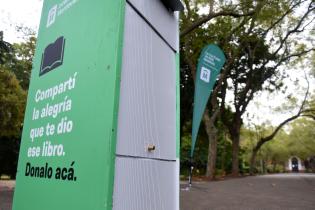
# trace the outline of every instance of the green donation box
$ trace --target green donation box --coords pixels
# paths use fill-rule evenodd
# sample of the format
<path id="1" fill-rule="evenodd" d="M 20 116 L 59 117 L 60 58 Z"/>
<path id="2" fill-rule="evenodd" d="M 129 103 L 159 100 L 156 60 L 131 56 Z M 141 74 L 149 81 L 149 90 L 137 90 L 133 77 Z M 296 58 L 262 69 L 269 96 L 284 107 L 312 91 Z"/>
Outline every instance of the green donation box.
<path id="1" fill-rule="evenodd" d="M 178 11 L 184 8 L 179 0 L 92 0 L 46 0 L 44 3 L 32 73 L 22 136 L 13 209 L 18 210 L 63 210 L 82 209 L 86 210 L 113 209 L 129 209 L 142 210 L 159 209 L 174 210 L 179 209 L 179 80 Z"/>

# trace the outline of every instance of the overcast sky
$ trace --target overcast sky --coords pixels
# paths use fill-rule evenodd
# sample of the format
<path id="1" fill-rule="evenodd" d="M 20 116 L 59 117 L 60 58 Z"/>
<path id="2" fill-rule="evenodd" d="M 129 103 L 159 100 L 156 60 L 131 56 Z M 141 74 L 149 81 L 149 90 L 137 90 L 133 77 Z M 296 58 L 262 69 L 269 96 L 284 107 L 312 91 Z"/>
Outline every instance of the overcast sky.
<path id="1" fill-rule="evenodd" d="M 0 31 L 4 31 L 4 40 L 10 42 L 10 43 L 22 41 L 21 34 L 16 33 L 16 26 L 25 26 L 31 28 L 36 31 L 38 30 L 43 0 L 0 0 Z"/>

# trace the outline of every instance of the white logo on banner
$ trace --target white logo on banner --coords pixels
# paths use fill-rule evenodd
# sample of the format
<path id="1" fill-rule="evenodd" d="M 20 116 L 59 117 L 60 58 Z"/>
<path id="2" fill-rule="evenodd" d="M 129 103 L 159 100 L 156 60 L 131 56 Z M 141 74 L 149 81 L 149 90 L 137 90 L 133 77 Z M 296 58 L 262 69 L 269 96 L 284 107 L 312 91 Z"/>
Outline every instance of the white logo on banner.
<path id="1" fill-rule="evenodd" d="M 57 5 L 53 6 L 49 11 L 47 21 L 46 27 L 48 28 L 49 27 L 55 22 L 57 11 Z"/>
<path id="2" fill-rule="evenodd" d="M 210 81 L 211 71 L 208 69 L 204 67 L 201 68 L 200 79 L 207 83 L 211 82 Z"/>
<path id="3" fill-rule="evenodd" d="M 46 27 L 48 28 L 49 27 L 55 22 L 56 18 L 62 15 L 63 14 L 75 5 L 79 0 L 63 0 L 62 2 L 57 5 L 55 5 L 49 10 L 48 14 Z"/>

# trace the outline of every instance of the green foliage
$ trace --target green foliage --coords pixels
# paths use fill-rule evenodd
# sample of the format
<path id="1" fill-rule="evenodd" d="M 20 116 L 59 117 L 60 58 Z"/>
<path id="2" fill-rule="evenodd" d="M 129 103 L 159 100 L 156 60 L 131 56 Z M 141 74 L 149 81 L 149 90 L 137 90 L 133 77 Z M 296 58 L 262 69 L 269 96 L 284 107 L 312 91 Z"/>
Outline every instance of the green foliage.
<path id="1" fill-rule="evenodd" d="M 20 130 L 22 125 L 26 100 L 26 92 L 28 89 L 29 82 L 32 65 L 32 60 L 34 55 L 36 39 L 33 34 L 30 36 L 26 36 L 26 41 L 25 42 L 13 44 L 13 45 L 3 41 L 3 34 L 2 32 L 0 38 L 0 42 L 4 43 L 7 47 L 3 48 L 10 55 L 10 59 L 8 59 L 8 54 L 0 54 L 0 60 L 4 61 L 0 65 L 0 126 L 1 133 L 0 134 L 0 138 L 5 137 L 12 137 L 19 138 L 20 134 Z M 18 30 L 27 30 L 25 28 L 21 28 Z"/>
<path id="2" fill-rule="evenodd" d="M 289 154 L 298 156 L 300 158 L 305 159 L 313 155 L 315 155 L 315 131 L 314 129 L 315 125 L 315 121 L 308 119 L 302 118 L 290 124 L 291 130 L 290 134 L 286 143 L 286 145 L 289 149 Z"/>
<path id="3" fill-rule="evenodd" d="M 186 104 L 182 126 L 191 114 L 192 101 L 189 97 L 193 98 L 193 82 L 187 82 L 193 79 L 200 52 L 205 45 L 212 43 L 219 45 L 225 53 L 227 61 L 222 73 L 226 75 L 219 87 L 215 89 L 217 98 L 213 99 L 221 106 L 221 116 L 233 142 L 237 142 L 242 124 L 242 118 L 249 104 L 259 91 L 268 91 L 272 92 L 283 87 L 283 79 L 289 75 L 285 72 L 278 69 L 282 66 L 291 67 L 305 61 L 307 54 L 313 50 L 310 43 L 314 41 L 314 36 L 308 36 L 311 32 L 305 29 L 312 24 L 314 13 L 314 4 L 311 0 L 302 1 L 288 0 L 274 1 L 270 0 L 258 1 L 241 0 L 237 1 L 215 1 L 195 0 L 191 1 L 185 0 L 187 10 L 181 15 L 180 27 L 182 32 L 181 41 L 182 68 L 186 70 L 183 76 L 185 83 L 180 91 L 186 96 L 181 99 L 181 104 Z M 230 104 L 225 98 L 227 90 L 233 93 L 233 100 Z M 207 21 L 200 21 L 217 14 L 223 14 Z M 246 14 L 253 13 L 239 17 L 227 14 Z M 191 27 L 197 22 L 203 22 L 192 30 Z M 211 105 L 207 105 L 211 116 L 213 111 Z M 233 161 L 235 169 L 238 161 Z M 292 98 L 292 103 L 294 107 L 294 98 Z"/>
<path id="4" fill-rule="evenodd" d="M 36 38 L 33 36 L 30 37 L 29 36 L 25 42 L 13 44 L 14 53 L 14 57 L 11 68 L 10 68 L 15 74 L 17 78 L 20 82 L 20 84 L 24 90 L 28 90 L 32 66 L 32 60 L 34 56 L 36 43 Z"/>
<path id="5" fill-rule="evenodd" d="M 197 175 L 204 175 L 206 168 L 207 163 L 208 147 L 208 141 L 206 136 L 205 131 L 203 126 L 201 126 L 199 135 L 197 143 L 195 149 L 195 153 L 193 163 L 195 170 L 194 168 L 194 173 Z M 189 162 L 189 157 L 191 146 L 191 121 L 188 121 L 184 127 L 183 135 L 181 137 L 181 174 L 185 174 L 186 175 L 188 174 Z"/>
<path id="6" fill-rule="evenodd" d="M 24 116 L 24 112 L 26 100 L 26 93 L 21 87 L 14 73 L 7 71 L 9 70 L 0 69 L 0 120 L 1 118 L 0 125 L 0 138 L 7 137 L 15 137 L 15 138 L 20 136 L 21 129 Z"/>
<path id="7" fill-rule="evenodd" d="M 232 168 L 232 143 L 223 127 L 222 122 L 221 125 L 217 125 L 222 129 L 219 129 L 218 138 L 217 152 L 216 167 L 216 175 L 221 176 L 219 175 L 224 175 L 230 173 Z M 198 139 L 195 150 L 194 161 L 194 175 L 204 175 L 206 171 L 207 164 L 208 158 L 208 148 L 209 144 L 206 132 L 205 131 L 203 123 L 200 128 L 200 133 L 199 131 Z M 181 138 L 181 174 L 188 175 L 189 159 L 189 155 L 191 147 L 191 120 L 185 124 Z M 243 163 L 243 160 L 239 161 Z"/>
<path id="8" fill-rule="evenodd" d="M 266 166 L 266 171 L 272 173 L 284 172 L 285 168 L 284 167 L 286 163 L 291 156 L 296 156 L 304 160 L 310 157 L 315 155 L 315 130 L 314 132 L 315 121 L 307 118 L 301 118 L 291 123 L 285 130 L 287 131 L 281 130 L 275 138 L 262 146 L 257 156 L 256 170 L 261 172 L 261 163 L 264 162 Z M 249 161 L 252 153 L 252 150 L 260 137 L 265 135 L 274 129 L 271 127 L 262 127 L 255 128 L 255 130 L 247 129 L 243 129 L 241 136 L 242 141 L 241 145 L 245 152 L 244 157 L 245 161 Z"/>
<path id="9" fill-rule="evenodd" d="M 9 43 L 3 40 L 4 36 L 3 38 L 3 31 L 0 31 L 0 65 L 2 65 L 11 61 L 12 57 L 13 57 L 12 52 L 13 52 L 12 45 Z"/>
<path id="10" fill-rule="evenodd" d="M 220 171 L 216 172 L 219 176 L 220 173 L 221 175 L 230 174 L 232 170 L 232 141 L 229 137 L 228 132 L 223 124 L 221 120 L 218 120 L 216 124 L 216 125 L 218 129 L 218 133 L 217 154 L 216 165 L 216 169 Z M 243 162 L 242 157 L 242 151 L 240 151 L 240 162 Z"/>
<path id="11" fill-rule="evenodd" d="M 34 33 L 29 33 L 26 37 L 25 42 L 13 44 L 8 43 L 3 40 L 3 34 L 1 31 L 0 36 L 0 174 L 6 174 L 11 175 L 11 179 L 15 177 L 17 165 L 18 156 L 24 113 L 26 102 L 26 98 L 32 66 L 32 60 L 34 55 L 36 38 L 34 37 Z M 20 28 L 19 30 L 23 30 L 31 31 L 26 28 Z"/>
<path id="12" fill-rule="evenodd" d="M 7 58 L 7 62 L 3 63 L 3 68 L 7 69 L 13 72 L 16 76 L 20 83 L 20 84 L 24 90 L 28 90 L 29 82 L 31 73 L 32 65 L 32 60 L 34 56 L 36 43 L 36 38 L 33 36 L 29 36 L 31 37 L 27 37 L 25 42 L 20 43 L 16 43 L 12 45 L 11 57 L 10 62 Z"/>

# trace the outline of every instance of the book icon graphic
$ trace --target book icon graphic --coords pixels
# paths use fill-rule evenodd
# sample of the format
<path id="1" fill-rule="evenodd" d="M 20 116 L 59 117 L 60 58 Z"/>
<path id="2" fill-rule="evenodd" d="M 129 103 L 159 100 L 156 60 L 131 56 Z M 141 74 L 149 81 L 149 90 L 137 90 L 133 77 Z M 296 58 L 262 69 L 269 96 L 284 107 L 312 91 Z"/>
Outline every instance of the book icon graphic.
<path id="1" fill-rule="evenodd" d="M 62 36 L 58 38 L 57 39 L 54 43 L 49 44 L 45 49 L 42 55 L 41 65 L 40 70 L 39 76 L 41 76 L 50 71 L 62 65 L 63 63 L 64 52 L 65 42 L 65 38 Z"/>

